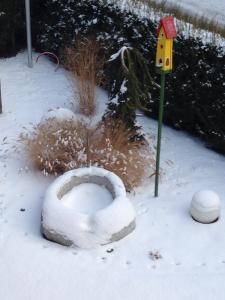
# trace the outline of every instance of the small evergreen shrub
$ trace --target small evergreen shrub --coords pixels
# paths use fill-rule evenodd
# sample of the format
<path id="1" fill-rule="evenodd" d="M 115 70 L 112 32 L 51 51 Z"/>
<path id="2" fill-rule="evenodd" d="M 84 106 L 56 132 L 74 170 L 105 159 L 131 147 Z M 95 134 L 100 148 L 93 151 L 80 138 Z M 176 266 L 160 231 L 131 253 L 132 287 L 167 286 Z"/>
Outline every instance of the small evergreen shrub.
<path id="1" fill-rule="evenodd" d="M 114 118 L 121 118 L 128 127 L 135 127 L 136 108 L 146 110 L 148 105 L 151 100 L 152 90 L 160 88 L 155 82 L 150 73 L 152 71 L 148 61 L 143 57 L 139 51 L 133 48 L 123 47 L 119 52 L 111 56 L 111 57 L 107 64 L 106 71 L 105 69 L 106 76 L 109 80 L 108 84 L 109 98 L 110 99 L 105 116 L 110 116 Z"/>
<path id="2" fill-rule="evenodd" d="M 134 47 L 147 54 L 152 49 L 153 51 L 155 44 L 155 39 L 154 35 L 155 25 L 150 21 L 146 20 L 142 20 L 135 15 L 131 13 L 121 11 L 121 9 L 105 0 L 76 0 L 72 1 L 60 0 L 46 0 L 43 4 L 43 14 L 40 23 L 40 32 L 37 41 L 37 48 L 42 51 L 51 51 L 57 54 L 62 54 L 65 48 L 73 45 L 79 36 L 94 36 L 103 47 L 108 57 L 112 54 L 118 51 L 121 47 L 125 45 Z"/>

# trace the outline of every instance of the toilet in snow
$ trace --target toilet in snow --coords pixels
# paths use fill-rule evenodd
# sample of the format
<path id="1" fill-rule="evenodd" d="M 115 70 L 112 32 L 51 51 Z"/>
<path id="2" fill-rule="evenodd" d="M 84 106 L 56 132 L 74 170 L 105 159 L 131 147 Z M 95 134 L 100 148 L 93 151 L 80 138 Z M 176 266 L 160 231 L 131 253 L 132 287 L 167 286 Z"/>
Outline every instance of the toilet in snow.
<path id="1" fill-rule="evenodd" d="M 83 248 L 90 248 L 114 242 L 125 237 L 135 229 L 135 212 L 133 207 L 126 195 L 126 191 L 122 180 L 115 174 L 104 169 L 94 167 L 76 169 L 68 172 L 58 178 L 51 184 L 46 193 L 42 211 L 42 232 L 46 238 L 63 245 L 70 246 L 74 245 Z"/>
<path id="2" fill-rule="evenodd" d="M 196 193 L 195 193 L 192 199 L 190 210 L 190 213 L 194 220 L 195 220 L 202 223 L 208 224 L 214 222 L 219 219 L 220 215 L 220 212 L 221 208 L 219 196 L 213 191 L 209 190 L 202 190 Z"/>

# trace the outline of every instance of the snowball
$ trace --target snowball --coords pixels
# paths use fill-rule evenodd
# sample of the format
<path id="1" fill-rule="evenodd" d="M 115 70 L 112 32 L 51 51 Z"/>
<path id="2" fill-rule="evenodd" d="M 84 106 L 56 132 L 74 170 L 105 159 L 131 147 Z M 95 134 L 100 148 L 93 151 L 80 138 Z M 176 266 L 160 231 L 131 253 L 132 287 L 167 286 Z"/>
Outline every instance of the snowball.
<path id="1" fill-rule="evenodd" d="M 191 216 L 197 221 L 203 223 L 211 223 L 215 221 L 219 218 L 220 214 L 220 208 L 221 208 L 219 196 L 213 191 L 207 190 L 201 190 L 194 194 L 191 204 L 190 211 Z"/>

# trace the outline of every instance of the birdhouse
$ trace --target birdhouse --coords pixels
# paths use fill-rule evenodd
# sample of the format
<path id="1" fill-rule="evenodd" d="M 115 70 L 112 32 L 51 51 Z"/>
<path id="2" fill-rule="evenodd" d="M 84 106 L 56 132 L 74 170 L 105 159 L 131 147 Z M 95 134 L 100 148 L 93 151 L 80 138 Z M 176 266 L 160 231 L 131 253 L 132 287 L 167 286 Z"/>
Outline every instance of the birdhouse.
<path id="1" fill-rule="evenodd" d="M 157 70 L 158 68 L 160 72 L 169 72 L 172 70 L 173 64 L 173 40 L 177 35 L 173 17 L 169 16 L 162 19 L 161 19 L 159 27 L 157 31 L 158 42 L 157 45 L 156 64 Z"/>

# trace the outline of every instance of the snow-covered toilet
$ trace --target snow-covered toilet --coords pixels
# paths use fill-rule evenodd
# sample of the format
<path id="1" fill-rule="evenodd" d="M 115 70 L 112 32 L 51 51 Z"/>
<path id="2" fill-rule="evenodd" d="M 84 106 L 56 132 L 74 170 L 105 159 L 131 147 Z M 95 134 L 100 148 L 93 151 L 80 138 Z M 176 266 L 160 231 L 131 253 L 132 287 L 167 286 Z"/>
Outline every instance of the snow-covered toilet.
<path id="1" fill-rule="evenodd" d="M 100 245 L 104 245 L 121 239 L 130 233 L 135 229 L 135 212 L 133 207 L 126 195 L 126 191 L 122 180 L 115 174 L 104 169 L 94 167 L 76 169 L 68 172 L 58 178 L 51 184 L 46 193 L 42 211 L 42 232 L 47 239 L 51 240 L 63 245 L 70 246 L 74 245 L 83 248 L 91 248 Z"/>

